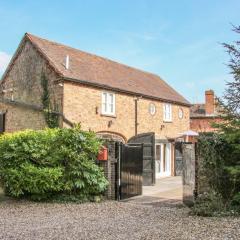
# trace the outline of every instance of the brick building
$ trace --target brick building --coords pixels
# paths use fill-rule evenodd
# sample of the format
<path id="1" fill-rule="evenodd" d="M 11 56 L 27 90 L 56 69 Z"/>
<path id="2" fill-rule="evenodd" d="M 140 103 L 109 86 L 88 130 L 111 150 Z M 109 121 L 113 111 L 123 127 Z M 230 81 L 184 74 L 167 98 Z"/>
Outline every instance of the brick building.
<path id="1" fill-rule="evenodd" d="M 2 131 L 11 132 L 26 129 L 42 129 L 48 126 L 44 112 L 44 104 L 43 99 L 47 92 L 50 102 L 49 106 L 50 110 L 59 116 L 58 127 L 71 127 L 73 123 L 80 123 L 84 130 L 92 130 L 103 136 L 110 136 L 123 142 L 127 142 L 132 136 L 143 133 L 154 132 L 158 142 L 156 146 L 156 176 L 165 176 L 174 174 L 174 140 L 183 132 L 189 130 L 190 103 L 158 76 L 91 54 L 60 44 L 37 37 L 27 33 L 22 40 L 2 78 L 0 86 L 0 123 Z M 45 78 L 45 88 L 42 82 Z"/>
<path id="2" fill-rule="evenodd" d="M 217 123 L 222 121 L 221 116 L 221 114 L 217 99 L 216 98 L 213 90 L 206 90 L 205 93 L 205 103 L 203 104 L 194 104 L 191 106 L 190 117 L 190 129 L 196 132 L 212 132 L 216 130 L 212 125 L 212 123 Z"/>

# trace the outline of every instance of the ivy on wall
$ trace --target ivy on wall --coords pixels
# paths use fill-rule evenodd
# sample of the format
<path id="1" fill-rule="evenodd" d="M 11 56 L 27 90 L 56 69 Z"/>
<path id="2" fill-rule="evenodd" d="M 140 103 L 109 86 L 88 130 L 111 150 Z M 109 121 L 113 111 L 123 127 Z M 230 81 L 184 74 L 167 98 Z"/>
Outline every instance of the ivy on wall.
<path id="1" fill-rule="evenodd" d="M 59 120 L 58 107 L 55 101 L 52 105 L 51 103 L 49 89 L 49 82 L 45 74 L 42 74 L 41 77 L 41 83 L 42 89 L 43 91 L 41 100 L 42 100 L 43 109 L 45 120 L 49 128 L 54 128 L 59 127 Z"/>

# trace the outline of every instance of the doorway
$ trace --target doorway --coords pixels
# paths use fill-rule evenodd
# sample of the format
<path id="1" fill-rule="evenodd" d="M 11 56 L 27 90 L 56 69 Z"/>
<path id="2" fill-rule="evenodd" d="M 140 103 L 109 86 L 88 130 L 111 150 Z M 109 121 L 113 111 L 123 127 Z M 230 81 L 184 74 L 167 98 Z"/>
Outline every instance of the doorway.
<path id="1" fill-rule="evenodd" d="M 169 143 L 157 143 L 155 146 L 155 171 L 156 177 L 157 179 L 163 177 L 171 176 L 171 144 Z"/>

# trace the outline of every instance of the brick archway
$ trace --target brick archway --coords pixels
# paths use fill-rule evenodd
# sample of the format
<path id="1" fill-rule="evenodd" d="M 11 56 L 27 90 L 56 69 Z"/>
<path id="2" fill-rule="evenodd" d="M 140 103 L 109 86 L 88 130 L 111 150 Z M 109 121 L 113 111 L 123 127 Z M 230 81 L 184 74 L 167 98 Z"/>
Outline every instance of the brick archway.
<path id="1" fill-rule="evenodd" d="M 125 143 L 127 142 L 127 138 L 123 135 L 119 133 L 110 131 L 98 131 L 96 134 L 102 138 L 105 139 L 116 141 L 120 142 Z"/>

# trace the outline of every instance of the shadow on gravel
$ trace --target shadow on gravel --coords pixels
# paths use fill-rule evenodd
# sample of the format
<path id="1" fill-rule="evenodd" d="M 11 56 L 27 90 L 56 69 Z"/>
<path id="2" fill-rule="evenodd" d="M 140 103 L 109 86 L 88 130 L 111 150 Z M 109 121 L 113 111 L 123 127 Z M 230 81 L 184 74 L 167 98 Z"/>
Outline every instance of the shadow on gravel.
<path id="1" fill-rule="evenodd" d="M 10 200 L 10 198 L 6 196 L 5 195 L 2 188 L 0 186 L 0 203 L 6 202 Z"/>
<path id="2" fill-rule="evenodd" d="M 149 196 L 137 196 L 139 197 L 128 198 L 130 199 L 123 200 L 120 202 L 125 202 L 138 204 L 150 206 L 157 207 L 185 207 L 181 200 L 177 199 L 169 199 L 157 197 Z"/>

